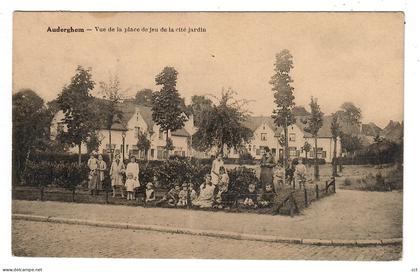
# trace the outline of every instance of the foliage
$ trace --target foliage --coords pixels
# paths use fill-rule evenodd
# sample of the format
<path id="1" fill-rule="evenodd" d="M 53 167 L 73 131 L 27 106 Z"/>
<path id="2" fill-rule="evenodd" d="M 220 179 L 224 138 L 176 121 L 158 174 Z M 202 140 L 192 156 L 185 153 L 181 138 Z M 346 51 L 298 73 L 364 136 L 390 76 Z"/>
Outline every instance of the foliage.
<path id="1" fill-rule="evenodd" d="M 91 134 L 87 140 L 86 143 L 88 153 L 90 153 L 93 151 L 99 150 L 98 149 L 103 139 L 102 138 L 99 133 L 95 132 Z"/>
<path id="2" fill-rule="evenodd" d="M 224 147 L 239 150 L 241 146 L 252 138 L 253 134 L 250 129 L 243 125 L 247 114 L 243 107 L 246 101 L 234 99 L 234 92 L 230 90 L 223 91 L 218 105 L 213 105 L 209 108 L 204 110 L 201 115 L 200 124 L 192 139 L 192 146 L 196 149 L 202 151 L 207 151 L 214 147 L 217 147 L 219 151 L 223 152 Z"/>
<path id="3" fill-rule="evenodd" d="M 35 152 L 37 153 L 32 153 L 30 157 L 30 160 L 34 162 L 39 162 L 44 161 L 54 163 L 60 163 L 58 162 L 68 163 L 77 162 L 78 160 L 78 154 L 62 153 L 63 152 L 58 153 L 54 152 Z M 87 162 L 89 158 L 89 154 L 82 154 L 82 162 Z M 103 154 L 103 159 L 108 163 L 110 159 L 108 154 Z"/>
<path id="4" fill-rule="evenodd" d="M 252 183 L 258 186 L 260 182 L 256 175 L 256 173 L 254 169 L 241 166 L 242 167 L 237 167 L 228 171 L 229 179 L 229 184 L 228 193 L 233 194 L 239 195 L 240 194 L 244 194 L 247 190 L 249 184 Z"/>
<path id="5" fill-rule="evenodd" d="M 29 89 L 23 89 L 12 96 L 12 115 L 13 127 L 12 142 L 13 172 L 14 180 L 19 180 L 19 173 L 25 168 L 25 161 L 31 153 L 40 149 L 46 148 L 49 137 L 49 126 L 50 116 L 44 104 L 44 101 L 33 91 Z"/>
<path id="6" fill-rule="evenodd" d="M 142 89 L 136 93 L 135 98 L 135 103 L 141 105 L 148 106 L 146 107 L 150 107 L 152 106 L 153 90 L 149 89 Z"/>
<path id="7" fill-rule="evenodd" d="M 331 133 L 334 143 L 333 151 L 332 166 L 333 167 L 332 172 L 333 176 L 337 176 L 337 140 L 340 134 L 340 125 L 338 119 L 338 115 L 336 112 L 334 115 L 333 113 L 332 120 L 330 125 L 330 129 Z"/>
<path id="8" fill-rule="evenodd" d="M 361 140 L 358 136 L 348 135 L 350 134 L 341 133 L 341 136 L 340 134 L 342 148 L 346 151 L 351 153 L 356 151 L 362 149 L 363 146 Z"/>
<path id="9" fill-rule="evenodd" d="M 209 111 L 213 105 L 212 101 L 204 96 L 194 95 L 191 98 L 191 104 L 187 106 L 188 112 L 189 114 L 193 116 L 194 120 L 194 126 L 199 127 L 201 123 L 203 118 L 203 114 Z"/>
<path id="10" fill-rule="evenodd" d="M 312 148 L 310 144 L 306 141 L 305 141 L 304 145 L 302 146 L 304 147 L 302 147 L 305 152 L 305 158 L 307 158 L 307 153 L 310 152 L 311 148 Z"/>
<path id="11" fill-rule="evenodd" d="M 296 120 L 293 114 L 293 109 L 295 105 L 294 87 L 292 85 L 293 81 L 290 75 L 290 73 L 293 68 L 293 58 L 288 49 L 285 49 L 276 55 L 276 60 L 274 66 L 274 74 L 269 83 L 273 86 L 272 90 L 274 94 L 276 108 L 273 111 L 272 117 L 278 127 L 282 127 L 285 135 L 282 145 L 284 150 L 288 150 L 288 140 L 287 133 L 288 127 L 296 122 Z M 288 161 L 288 152 L 285 152 L 284 162 Z"/>
<path id="12" fill-rule="evenodd" d="M 72 77 L 70 84 L 64 87 L 57 100 L 60 108 L 63 112 L 65 116 L 63 120 L 67 128 L 67 131 L 63 131 L 59 136 L 59 140 L 72 146 L 79 146 L 79 158 L 81 158 L 80 148 L 82 143 L 87 141 L 98 129 L 98 117 L 92 108 L 93 104 L 93 99 L 90 92 L 93 90 L 95 83 L 92 79 L 91 70 L 78 66 L 76 70 L 76 74 Z"/>
<path id="13" fill-rule="evenodd" d="M 304 128 L 305 131 L 309 133 L 314 137 L 315 145 L 314 147 L 315 161 L 314 175 L 316 180 L 320 179 L 319 178 L 319 174 L 318 153 L 318 147 L 317 142 L 318 132 L 321 127 L 322 127 L 323 123 L 323 113 L 321 112 L 319 104 L 317 103 L 317 99 L 312 98 L 311 96 L 311 101 L 309 105 L 311 110 L 309 115 L 304 121 L 304 123 L 308 125 Z"/>
<path id="14" fill-rule="evenodd" d="M 144 152 L 147 153 L 147 152 L 150 148 L 151 147 L 151 143 L 146 134 L 140 131 L 138 137 L 137 146 L 139 150 Z"/>
<path id="15" fill-rule="evenodd" d="M 166 141 L 168 141 L 168 132 L 182 128 L 187 120 L 188 120 L 185 111 L 185 105 L 179 94 L 178 90 L 176 89 L 176 85 L 178 72 L 172 67 L 165 67 L 162 72 L 157 75 L 155 79 L 157 85 L 163 85 L 160 91 L 153 93 L 152 100 L 152 117 L 154 122 L 159 125 L 161 130 L 166 132 Z"/>
<path id="16" fill-rule="evenodd" d="M 52 184 L 68 189 L 73 189 L 87 179 L 88 173 L 89 171 L 86 165 L 79 166 L 77 162 L 60 162 L 38 161 L 28 161 L 23 174 L 24 178 L 26 184 L 32 186 L 46 186 Z"/>

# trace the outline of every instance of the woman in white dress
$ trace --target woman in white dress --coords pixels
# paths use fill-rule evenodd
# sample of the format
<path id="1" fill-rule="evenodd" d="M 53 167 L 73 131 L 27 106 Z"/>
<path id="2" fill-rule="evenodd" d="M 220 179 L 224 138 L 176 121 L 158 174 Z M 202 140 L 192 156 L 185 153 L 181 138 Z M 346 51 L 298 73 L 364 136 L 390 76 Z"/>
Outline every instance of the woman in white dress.
<path id="1" fill-rule="evenodd" d="M 211 176 L 211 181 L 213 185 L 217 185 L 219 182 L 221 176 L 220 173 L 220 169 L 223 165 L 224 166 L 223 158 L 221 153 L 219 153 L 216 158 L 212 163 Z"/>
<path id="2" fill-rule="evenodd" d="M 116 154 L 114 159 L 111 165 L 110 170 L 111 183 L 113 190 L 113 197 L 115 197 L 116 193 L 117 190 L 120 189 L 122 199 L 123 197 L 124 199 L 124 192 L 123 188 L 124 186 L 123 181 L 123 177 L 122 175 L 124 171 L 124 164 L 122 160 L 120 159 L 120 155 Z"/>
<path id="3" fill-rule="evenodd" d="M 98 162 L 97 160 L 98 166 L 98 176 L 99 182 L 98 186 L 100 189 L 98 190 L 102 190 L 103 186 L 103 184 L 105 177 L 105 171 L 107 167 L 106 163 L 103 159 L 102 155 L 99 154 L 98 157 Z"/>
<path id="4" fill-rule="evenodd" d="M 212 184 L 211 180 L 211 176 L 207 174 L 205 178 L 205 181 L 201 184 L 200 189 L 199 195 L 196 200 L 193 201 L 192 204 L 201 208 L 209 208 L 213 207 L 215 186 Z"/>

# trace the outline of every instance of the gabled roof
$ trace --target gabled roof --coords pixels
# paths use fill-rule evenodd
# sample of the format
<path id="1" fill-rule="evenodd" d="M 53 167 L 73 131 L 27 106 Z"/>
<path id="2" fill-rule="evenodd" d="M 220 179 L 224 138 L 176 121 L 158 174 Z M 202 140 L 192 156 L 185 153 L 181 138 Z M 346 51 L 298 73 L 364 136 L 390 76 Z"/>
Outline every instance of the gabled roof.
<path id="1" fill-rule="evenodd" d="M 253 132 L 264 123 L 270 127 L 275 133 L 276 136 L 283 132 L 276 126 L 272 117 L 268 116 L 260 116 L 256 117 L 250 116 L 244 121 L 244 125 L 253 131 Z M 318 137 L 323 138 L 330 138 L 332 137 L 330 129 L 331 122 L 332 120 L 332 116 L 323 116 L 323 125 L 320 129 L 318 133 Z M 306 116 L 296 116 L 296 121 L 295 125 L 300 128 L 303 133 L 304 133 L 304 137 L 310 138 L 313 136 L 309 133 L 304 131 L 304 129 L 307 125 L 302 122 Z"/>
<path id="2" fill-rule="evenodd" d="M 361 132 L 363 135 L 375 137 L 379 135 L 382 131 L 382 129 L 372 122 L 371 122 L 367 124 L 362 124 L 361 131 Z"/>
<path id="3" fill-rule="evenodd" d="M 147 107 L 142 105 L 138 105 L 130 101 L 126 101 L 121 103 L 117 106 L 122 113 L 121 124 L 124 128 L 127 128 L 127 124 L 128 122 L 133 116 L 136 112 L 136 108 L 138 110 L 141 116 L 144 120 L 146 123 L 148 127 L 147 129 L 152 132 L 154 123 L 152 117 L 152 112 L 150 107 Z"/>
<path id="4" fill-rule="evenodd" d="M 174 136 L 185 137 L 189 137 L 190 135 L 185 128 L 182 128 L 171 132 L 171 135 Z"/>

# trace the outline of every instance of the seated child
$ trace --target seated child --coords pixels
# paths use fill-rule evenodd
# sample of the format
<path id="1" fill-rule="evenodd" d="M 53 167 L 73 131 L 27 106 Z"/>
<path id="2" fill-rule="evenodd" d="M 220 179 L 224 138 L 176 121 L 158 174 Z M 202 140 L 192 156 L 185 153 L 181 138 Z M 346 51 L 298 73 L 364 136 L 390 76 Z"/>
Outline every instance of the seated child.
<path id="1" fill-rule="evenodd" d="M 200 191 L 199 195 L 196 200 L 192 202 L 193 205 L 202 208 L 211 208 L 213 204 L 215 187 L 212 183 L 210 174 L 205 175 L 205 180 L 201 185 L 200 187 Z"/>
<path id="2" fill-rule="evenodd" d="M 244 200 L 242 204 L 242 206 L 246 207 L 247 208 L 256 208 L 258 203 L 257 200 L 257 195 L 256 188 L 255 184 L 251 183 L 248 185 L 248 189 L 247 191 L 244 195 Z"/>
<path id="3" fill-rule="evenodd" d="M 220 177 L 218 185 L 218 190 L 217 194 L 215 198 L 215 201 L 219 208 L 222 208 L 221 205 L 223 201 L 223 194 L 227 192 L 228 191 L 229 181 L 229 177 L 225 168 L 222 166 L 220 169 Z"/>
<path id="4" fill-rule="evenodd" d="M 155 193 L 153 187 L 153 183 L 149 182 L 146 185 L 146 189 L 145 193 L 146 197 L 145 202 L 146 204 L 150 204 L 154 203 L 156 199 L 155 197 Z"/>
<path id="5" fill-rule="evenodd" d="M 134 197 L 135 180 L 132 173 L 130 172 L 128 173 L 127 174 L 127 179 L 125 185 L 127 193 L 127 200 L 132 200 L 136 199 Z"/>
<path id="6" fill-rule="evenodd" d="M 195 191 L 193 183 L 189 183 L 189 187 L 188 188 L 190 196 L 190 201 L 192 202 L 196 200 L 197 198 L 197 192 Z"/>
<path id="7" fill-rule="evenodd" d="M 271 184 L 266 184 L 265 189 L 261 197 L 259 204 L 260 207 L 270 207 L 274 204 L 275 200 L 276 194 L 273 190 L 273 188 Z"/>
<path id="8" fill-rule="evenodd" d="M 188 185 L 187 183 L 183 183 L 182 185 L 182 189 L 179 193 L 178 196 L 178 200 L 179 198 L 177 205 L 179 207 L 186 207 L 188 203 L 188 193 L 189 195 L 188 189 Z"/>
<path id="9" fill-rule="evenodd" d="M 164 197 L 159 201 L 155 204 L 160 205 L 165 203 L 168 205 L 172 207 L 175 207 L 178 202 L 178 196 L 180 191 L 180 187 L 177 183 L 170 191 L 166 193 Z"/>

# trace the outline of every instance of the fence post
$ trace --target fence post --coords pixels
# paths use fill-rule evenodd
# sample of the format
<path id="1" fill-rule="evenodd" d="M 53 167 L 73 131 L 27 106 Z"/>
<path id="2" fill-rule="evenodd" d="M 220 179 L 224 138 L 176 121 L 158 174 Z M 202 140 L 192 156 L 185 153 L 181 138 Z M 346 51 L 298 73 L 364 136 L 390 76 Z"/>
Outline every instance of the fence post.
<path id="1" fill-rule="evenodd" d="M 317 183 L 315 187 L 316 193 L 316 199 L 319 199 L 319 188 Z"/>
<path id="2" fill-rule="evenodd" d="M 327 195 L 328 191 L 328 181 L 329 180 L 325 181 L 325 192 Z"/>
<path id="3" fill-rule="evenodd" d="M 293 186 L 293 190 L 295 190 L 295 179 L 293 176 L 292 180 Z"/>
<path id="4" fill-rule="evenodd" d="M 72 202 L 75 202 L 75 188 L 73 188 L 72 191 Z"/>
<path id="5" fill-rule="evenodd" d="M 108 204 L 109 204 L 109 201 L 108 190 L 109 189 L 105 188 L 105 203 Z"/>
<path id="6" fill-rule="evenodd" d="M 40 200 L 43 201 L 44 201 L 44 187 L 45 186 L 41 185 L 40 192 Z"/>
<path id="7" fill-rule="evenodd" d="M 336 181 L 334 176 L 333 179 L 333 192 L 336 193 Z"/>
<path id="8" fill-rule="evenodd" d="M 308 207 L 308 203 L 307 190 L 308 189 L 304 188 L 304 196 L 305 206 Z"/>

